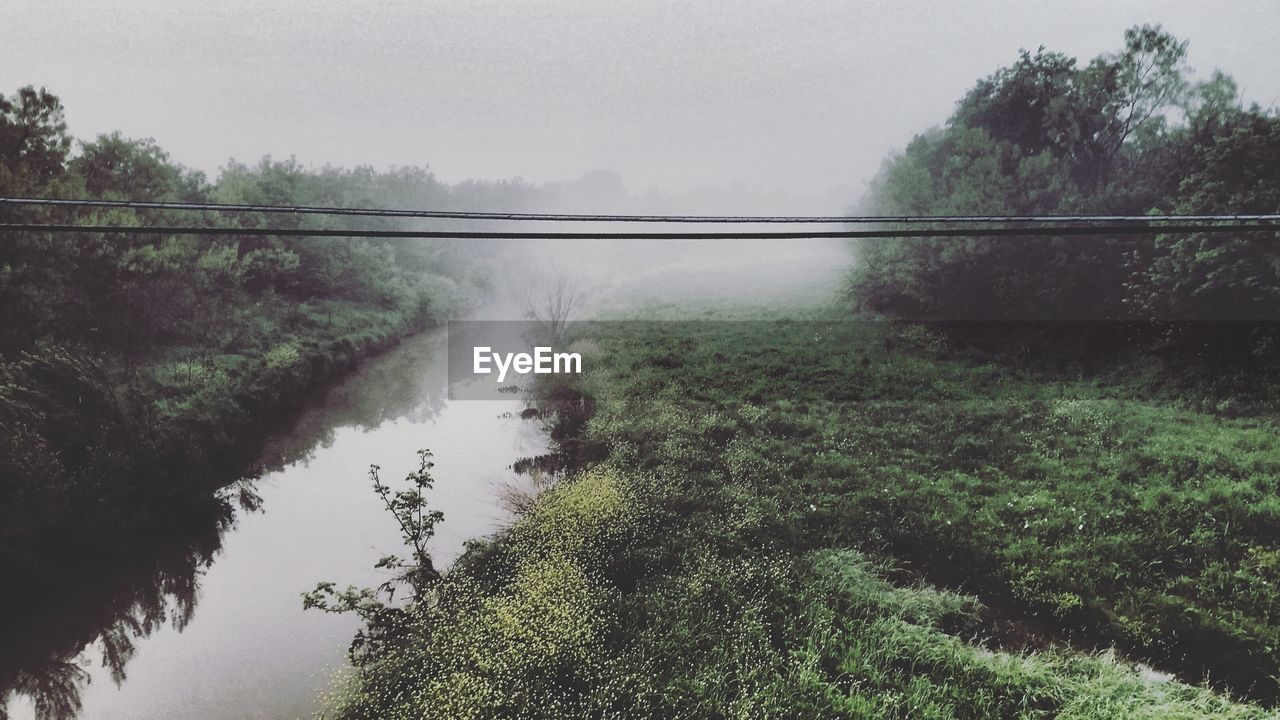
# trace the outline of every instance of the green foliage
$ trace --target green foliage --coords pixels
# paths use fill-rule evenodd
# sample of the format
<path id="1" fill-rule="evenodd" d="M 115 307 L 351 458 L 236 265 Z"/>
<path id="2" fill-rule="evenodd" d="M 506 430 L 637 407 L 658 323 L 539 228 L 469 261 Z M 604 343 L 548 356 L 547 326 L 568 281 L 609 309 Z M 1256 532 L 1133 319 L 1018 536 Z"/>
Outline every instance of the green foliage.
<path id="1" fill-rule="evenodd" d="M 124 138 L 117 132 L 109 135 L 101 135 L 96 141 L 84 144 L 81 152 L 69 165 L 70 172 L 82 179 L 85 191 L 93 198 L 151 201 L 199 202 L 204 200 L 209 190 L 203 174 L 191 171 L 172 163 L 167 153 L 150 139 L 137 141 Z"/>
<path id="2" fill-rule="evenodd" d="M 293 367 L 300 361 L 301 357 L 298 351 L 294 346 L 285 344 L 276 346 L 266 354 L 265 359 L 266 367 L 271 370 L 278 370 Z"/>
<path id="3" fill-rule="evenodd" d="M 434 467 L 431 451 L 423 450 L 419 452 L 419 468 L 405 478 L 411 486 L 408 490 L 393 491 L 380 482 L 377 465 L 370 470 L 374 488 L 389 512 L 395 519 L 401 531 L 404 544 L 412 552 L 408 562 L 395 556 L 384 557 L 378 564 L 378 568 L 398 570 L 402 573 L 401 579 L 409 583 L 419 597 L 440 580 L 440 575 L 433 565 L 426 546 L 435 533 L 435 527 L 443 518 L 441 511 L 427 511 L 425 492 L 431 488 L 434 482 L 429 471 Z"/>
<path id="4" fill-rule="evenodd" d="M 615 473 L 595 470 L 566 480 L 539 497 L 528 514 L 518 520 L 489 559 L 453 572 L 383 629 L 378 644 L 355 656 L 357 671 L 330 700 L 338 716 L 357 718 L 475 718 L 499 716 L 517 718 L 569 717 L 584 711 L 590 702 L 581 691 L 599 682 L 610 659 L 601 653 L 601 634 L 608 625 L 610 594 L 600 576 L 607 557 L 598 543 L 635 527 L 635 520 Z"/>
<path id="5" fill-rule="evenodd" d="M 376 569 L 394 571 L 393 577 L 376 588 L 349 587 L 340 591 L 334 582 L 320 582 L 313 590 L 303 594 L 303 608 L 333 613 L 356 613 L 365 625 L 353 641 L 350 650 L 351 659 L 358 663 L 370 662 L 369 658 L 385 655 L 398 639 L 409 615 L 404 608 L 395 604 L 395 594 L 400 587 L 408 587 L 412 594 L 409 601 L 427 606 L 431 599 L 437 597 L 442 576 L 435 568 L 426 547 L 443 515 L 440 511 L 428 511 L 426 493 L 435 484 L 429 471 L 434 467 L 430 450 L 419 450 L 419 468 L 404 479 L 410 488 L 394 491 L 381 481 L 378 466 L 372 466 L 369 475 L 374 489 L 401 530 L 403 543 L 410 552 L 408 561 L 396 555 L 385 556 L 376 563 Z"/>
<path id="6" fill-rule="evenodd" d="M 1187 45 L 1155 26 L 1129 28 L 1122 52 L 1098 57 L 1082 67 L 1073 58 L 1039 49 L 978 83 L 960 102 L 945 126 L 921 134 L 885 164 L 866 197 L 866 209 L 879 214 L 1208 214 L 1275 213 L 1280 207 L 1277 155 L 1280 121 L 1273 112 L 1241 107 L 1233 81 L 1219 73 L 1203 83 L 1191 83 L 1185 61 Z M 857 242 L 858 261 L 849 278 L 849 291 L 863 309 L 910 320 L 1167 321 L 1182 323 L 1161 336 L 1227 357 L 1246 357 L 1274 346 L 1274 332 L 1244 323 L 1231 327 L 1185 325 L 1190 320 L 1274 321 L 1280 293 L 1280 264 L 1267 234 L 1195 234 L 1142 238 L 1127 236 L 1003 238 L 873 239 Z"/>
<path id="7" fill-rule="evenodd" d="M 67 132 L 63 108 L 59 99 L 43 88 L 36 90 L 32 85 L 19 89 L 12 97 L 0 96 L 0 193 L 7 195 L 23 195 L 37 193 L 57 184 L 63 177 L 72 142 Z"/>
<path id="8" fill-rule="evenodd" d="M 1145 263 L 1132 288 L 1133 302 L 1151 316 L 1193 320 L 1274 321 L 1280 302 L 1280 251 L 1276 249 L 1275 236 L 1226 237 L 1198 234 L 1158 237 L 1142 258 Z M 1248 214 L 1273 214 L 1280 210 L 1280 118 L 1254 110 L 1231 112 L 1215 119 L 1213 133 L 1191 147 L 1191 169 L 1181 182 L 1175 212 L 1190 214 L 1225 212 Z"/>

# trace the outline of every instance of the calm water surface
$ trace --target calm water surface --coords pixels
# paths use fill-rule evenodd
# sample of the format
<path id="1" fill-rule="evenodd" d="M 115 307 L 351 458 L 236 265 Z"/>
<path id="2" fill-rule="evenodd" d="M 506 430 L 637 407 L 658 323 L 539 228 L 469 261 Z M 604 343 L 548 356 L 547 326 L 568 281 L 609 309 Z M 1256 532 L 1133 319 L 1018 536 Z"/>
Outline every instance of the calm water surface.
<path id="1" fill-rule="evenodd" d="M 300 595 L 322 580 L 372 587 L 387 577 L 372 567 L 380 556 L 401 551 L 398 530 L 372 489 L 368 476 L 370 463 L 381 465 L 383 481 L 397 481 L 416 466 L 418 448 L 434 451 L 436 485 L 428 501 L 446 514 L 432 545 L 438 567 L 455 560 L 466 539 L 492 533 L 508 519 L 501 502 L 503 488 L 519 481 L 509 467 L 516 459 L 545 452 L 545 439 L 537 423 L 519 420 L 517 402 L 446 401 L 446 335 L 440 328 L 414 338 L 362 367 L 355 376 L 324 393 L 292 428 L 271 443 L 262 460 L 269 471 L 253 486 L 262 502 L 258 512 L 240 511 L 209 565 L 198 572 L 189 621 L 178 631 L 171 621 L 180 602 L 169 596 L 169 619 L 150 634 L 129 632 L 134 656 L 123 666 L 127 676 L 118 687 L 102 664 L 104 644 L 100 638 L 79 658 L 92 677 L 82 693 L 83 719 L 97 720 L 293 718 L 311 716 L 317 697 L 344 663 L 346 648 L 359 626 L 356 617 L 302 610 Z M 34 717 L 31 705 L 18 698 L 10 708 L 16 718 Z"/>

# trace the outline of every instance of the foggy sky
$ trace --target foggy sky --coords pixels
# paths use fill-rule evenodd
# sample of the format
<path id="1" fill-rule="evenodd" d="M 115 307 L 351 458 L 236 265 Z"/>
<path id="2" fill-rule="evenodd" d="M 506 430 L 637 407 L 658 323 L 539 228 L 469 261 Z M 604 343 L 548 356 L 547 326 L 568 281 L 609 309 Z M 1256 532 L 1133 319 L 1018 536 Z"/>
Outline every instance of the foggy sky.
<path id="1" fill-rule="evenodd" d="M 739 184 L 756 190 L 839 195 L 854 201 L 887 152 L 903 146 L 914 133 L 944 120 L 961 94 L 978 79 L 1040 44 L 1084 59 L 1119 48 L 1127 25 L 1155 21 L 1191 43 L 1189 60 L 1202 79 L 1218 66 L 1236 77 L 1247 99 L 1270 107 L 1280 103 L 1280 2 L 1116 2 L 752 2 L 386 1 L 382 2 L 221 0 L 207 2 L 2 0 L 0 12 L 0 93 L 28 84 L 45 85 L 64 100 L 72 133 L 83 139 L 116 129 L 131 137 L 153 137 L 179 162 L 213 174 L 231 157 L 250 163 L 268 153 L 314 165 L 427 165 L 444 181 L 522 177 L 531 181 L 569 180 L 595 168 L 618 171 L 631 192 Z"/>

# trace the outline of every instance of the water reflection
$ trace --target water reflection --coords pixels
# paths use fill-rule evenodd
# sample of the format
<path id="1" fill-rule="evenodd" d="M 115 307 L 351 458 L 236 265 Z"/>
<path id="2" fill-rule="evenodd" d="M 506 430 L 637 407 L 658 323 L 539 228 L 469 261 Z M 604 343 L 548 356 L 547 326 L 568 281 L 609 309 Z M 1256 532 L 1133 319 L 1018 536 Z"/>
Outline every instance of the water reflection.
<path id="1" fill-rule="evenodd" d="M 147 559 L 83 572 L 48 587 L 38 606 L 5 615 L 3 652 L 0 656 L 0 689 L 28 698 L 38 719 L 73 718 L 80 710 L 80 689 L 91 679 L 82 652 L 91 645 L 99 646 L 103 668 L 114 683 L 124 682 L 127 664 L 135 653 L 135 640 L 146 637 L 168 622 L 180 630 L 193 618 L 202 569 L 208 567 L 221 548 L 221 535 L 233 523 L 229 505 L 227 512 L 192 525 L 193 534 L 182 541 L 153 545 Z M 42 590 L 29 588 L 39 596 Z"/>
<path id="2" fill-rule="evenodd" d="M 377 428 L 386 420 L 403 418 L 415 423 L 423 423 L 437 416 L 445 402 L 448 377 L 444 354 L 447 350 L 447 338 L 442 328 L 408 339 L 397 348 L 367 364 L 356 374 L 331 388 L 298 418 L 289 432 L 279 434 L 269 440 L 262 454 L 260 472 L 277 471 L 293 464 L 310 460 L 317 448 L 333 446 L 336 429 L 350 427 L 367 430 Z"/>
<path id="3" fill-rule="evenodd" d="M 156 539 L 125 564 L 97 568 L 58 585 L 48 598 L 22 613 L 7 613 L 0 629 L 0 700 L 15 696 L 14 717 L 71 718 L 82 712 L 92 717 L 242 717 L 254 707 L 261 717 L 305 712 L 322 679 L 311 678 L 321 669 L 300 670 L 292 666 L 317 655 L 338 662 L 354 627 L 312 614 L 301 620 L 299 594 L 323 578 L 360 583 L 380 551 L 395 550 L 396 534 L 384 521 L 363 475 L 373 461 L 398 474 L 419 447 L 432 447 L 442 459 L 438 501 L 446 508 L 441 554 L 450 561 L 465 538 L 488 531 L 500 522 L 497 511 L 476 496 L 491 491 L 472 476 L 499 482 L 505 466 L 520 455 L 540 452 L 532 424 L 500 416 L 508 408 L 490 403 L 455 403 L 442 421 L 446 400 L 445 334 L 440 329 L 412 338 L 320 395 L 287 431 L 266 442 L 255 480 L 228 485 L 220 513 L 183 522 L 186 536 Z M 197 675 L 229 668 L 200 668 L 201 653 L 213 663 L 261 665 L 234 670 L 257 673 L 264 688 L 246 690 L 240 705 L 230 699 L 196 713 L 184 700 L 206 681 Z M 144 638 L 155 659 L 117 693 Z M 201 603 L 200 627 L 177 640 L 161 628 L 187 629 Z M 257 636 L 264 628 L 279 627 L 279 641 L 269 647 Z M 297 688 L 281 688 L 279 681 L 305 672 Z M 268 518 L 257 514 L 261 491 Z M 165 654 L 183 667 L 164 667 Z M 316 627 L 316 638 L 303 637 Z"/>

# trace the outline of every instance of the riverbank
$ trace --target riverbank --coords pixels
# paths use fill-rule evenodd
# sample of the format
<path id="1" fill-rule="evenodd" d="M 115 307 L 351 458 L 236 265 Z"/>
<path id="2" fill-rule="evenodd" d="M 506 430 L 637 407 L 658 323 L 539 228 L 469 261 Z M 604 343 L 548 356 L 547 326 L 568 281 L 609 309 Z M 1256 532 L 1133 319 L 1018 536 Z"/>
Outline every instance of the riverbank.
<path id="1" fill-rule="evenodd" d="M 590 411 L 556 438 L 584 465 L 539 498 L 507 533 L 463 556 L 430 605 L 413 610 L 399 629 L 380 638 L 333 702 L 338 717 L 901 717 L 922 718 L 1277 717 L 1260 704 L 1273 701 L 1276 590 L 1275 495 L 1280 445 L 1270 416 L 1228 418 L 1199 412 L 1137 377 L 1071 378 L 952 358 L 946 340 L 921 326 L 890 326 L 816 316 L 811 320 L 604 324 L 591 341 L 584 380 L 551 393 Z M 1144 670 L 1104 649 L 1114 645 L 1192 683 Z"/>
<path id="2" fill-rule="evenodd" d="M 4 557 L 20 565 L 43 557 L 51 563 L 85 557 L 86 552 L 110 556 L 116 549 L 127 550 L 131 535 L 182 529 L 189 519 L 182 512 L 204 513 L 219 488 L 256 471 L 253 466 L 270 431 L 287 422 L 306 398 L 368 358 L 400 342 L 402 338 L 448 319 L 434 309 L 385 309 L 334 300 L 263 310 L 233 354 L 199 346 L 171 346 L 139 366 L 132 378 L 125 378 L 106 360 L 87 350 L 50 346 L 9 363 L 5 400 L 12 406 L 40 406 L 45 417 L 66 415 L 95 425 L 71 437 L 54 467 L 63 470 L 68 496 L 57 498 L 66 504 L 44 508 L 25 507 L 19 502 L 5 508 L 13 521 L 6 525 Z M 67 450 L 86 456 L 83 463 L 107 476 L 85 487 Z M 82 410 L 86 403 L 95 403 L 103 411 L 95 418 Z M 95 539 L 84 545 L 75 540 L 86 533 Z M 23 545 L 33 554 L 24 558 Z"/>
<path id="3" fill-rule="evenodd" d="M 201 577 L 222 549 L 221 536 L 233 521 L 235 508 L 254 509 L 261 503 L 251 484 L 240 482 L 297 460 L 289 453 L 262 456 L 268 437 L 288 426 L 306 402 L 367 361 L 445 319 L 469 301 L 462 288 L 439 304 L 389 308 L 336 300 L 255 308 L 256 321 L 244 329 L 233 355 L 198 346 L 169 346 L 139 366 L 130 382 L 88 352 L 61 348 L 41 350 L 6 367 L 11 381 L 3 397 L 8 403 L 37 405 L 46 415 L 92 422 L 95 426 L 69 438 L 78 441 L 97 471 L 96 476 L 69 473 L 5 504 L 7 522 L 0 543 L 0 566 L 14 589 L 0 605 L 4 651 L 0 657 L 0 698 L 13 692 L 47 704 L 54 717 L 74 717 L 86 672 L 77 665 L 78 654 L 91 645 L 103 644 L 103 664 L 117 680 L 123 677 L 135 642 L 167 624 L 182 628 L 191 618 Z M 84 402 L 96 403 L 94 414 L 83 411 Z M 292 589 L 290 599 L 306 587 Z"/>

